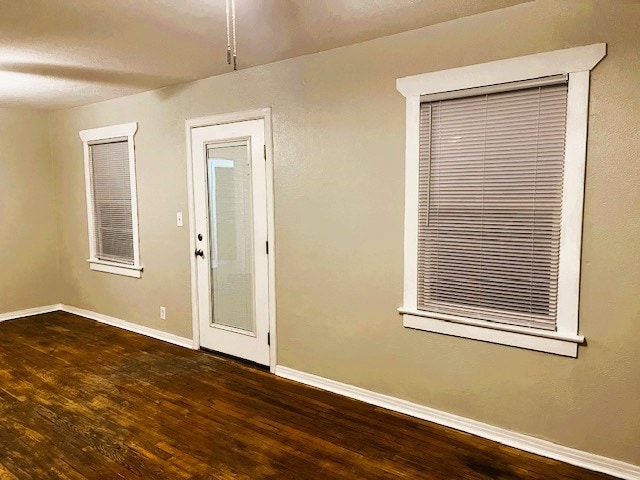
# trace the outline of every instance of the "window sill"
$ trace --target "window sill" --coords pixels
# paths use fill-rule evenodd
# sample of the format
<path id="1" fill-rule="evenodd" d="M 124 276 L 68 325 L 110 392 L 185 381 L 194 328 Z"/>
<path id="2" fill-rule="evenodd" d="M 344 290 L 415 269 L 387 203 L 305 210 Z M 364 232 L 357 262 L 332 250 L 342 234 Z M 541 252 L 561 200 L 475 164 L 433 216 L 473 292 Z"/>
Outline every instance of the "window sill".
<path id="1" fill-rule="evenodd" d="M 125 265 L 112 262 L 108 262 L 96 259 L 88 259 L 91 270 L 125 276 L 136 278 L 141 278 L 141 273 L 144 267 L 137 265 Z"/>
<path id="2" fill-rule="evenodd" d="M 399 308 L 398 311 L 402 314 L 404 327 L 459 337 L 512 346 L 570 357 L 577 357 L 578 345 L 584 343 L 584 337 L 579 335 L 562 334 L 557 332 L 507 325 L 502 325 L 479 320 L 465 319 L 443 315 L 442 316 L 405 308 Z"/>

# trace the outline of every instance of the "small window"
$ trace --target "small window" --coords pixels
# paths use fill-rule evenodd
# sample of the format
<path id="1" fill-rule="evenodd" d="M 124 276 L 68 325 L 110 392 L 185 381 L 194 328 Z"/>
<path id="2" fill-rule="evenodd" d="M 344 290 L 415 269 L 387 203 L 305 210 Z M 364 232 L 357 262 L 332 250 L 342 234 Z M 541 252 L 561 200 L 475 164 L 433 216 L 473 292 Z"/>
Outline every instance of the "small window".
<path id="1" fill-rule="evenodd" d="M 578 332 L 578 304 L 589 72 L 605 55 L 605 44 L 598 44 L 398 79 L 398 88 L 407 98 L 407 137 L 405 203 L 405 275 L 404 304 L 400 309 L 406 327 L 577 357 L 577 345 L 585 340 Z"/>
<path id="2" fill-rule="evenodd" d="M 80 136 L 84 143 L 85 169 L 90 256 L 90 269 L 140 278 L 142 269 L 139 254 L 134 148 L 133 137 L 137 129 L 137 123 L 128 124 L 82 131 Z"/>

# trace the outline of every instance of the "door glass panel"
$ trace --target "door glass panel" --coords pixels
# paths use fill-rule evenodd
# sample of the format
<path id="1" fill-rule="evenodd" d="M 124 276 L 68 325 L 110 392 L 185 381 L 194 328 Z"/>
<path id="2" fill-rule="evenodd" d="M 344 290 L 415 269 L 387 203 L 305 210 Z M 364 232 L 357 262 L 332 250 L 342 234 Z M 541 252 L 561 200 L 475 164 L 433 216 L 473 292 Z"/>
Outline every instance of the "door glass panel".
<path id="1" fill-rule="evenodd" d="M 251 173 L 248 141 L 244 140 L 225 144 L 209 145 L 207 149 L 207 166 L 210 239 L 209 263 L 211 271 L 212 325 L 231 327 L 255 334 L 255 325 L 253 307 L 253 245 L 251 199 Z"/>

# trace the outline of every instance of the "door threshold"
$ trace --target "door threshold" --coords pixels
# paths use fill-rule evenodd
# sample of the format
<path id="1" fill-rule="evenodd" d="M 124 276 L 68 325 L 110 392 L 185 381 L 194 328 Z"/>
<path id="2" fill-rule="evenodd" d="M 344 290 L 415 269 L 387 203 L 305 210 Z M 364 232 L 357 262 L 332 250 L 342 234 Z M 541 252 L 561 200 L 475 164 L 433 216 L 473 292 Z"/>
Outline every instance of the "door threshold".
<path id="1" fill-rule="evenodd" d="M 242 365 L 246 366 L 269 373 L 270 373 L 270 366 L 260 364 L 256 362 L 232 355 L 221 352 L 203 347 L 200 347 L 200 351 L 211 355 L 219 357 L 223 359 L 230 360 L 233 362 L 242 364 Z"/>

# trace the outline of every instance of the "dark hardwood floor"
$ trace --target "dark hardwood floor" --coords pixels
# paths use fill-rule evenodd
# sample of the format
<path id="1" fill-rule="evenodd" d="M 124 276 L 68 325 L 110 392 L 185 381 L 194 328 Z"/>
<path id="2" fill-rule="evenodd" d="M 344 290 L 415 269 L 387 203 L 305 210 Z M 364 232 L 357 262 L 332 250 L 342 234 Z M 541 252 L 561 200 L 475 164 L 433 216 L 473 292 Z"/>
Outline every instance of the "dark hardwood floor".
<path id="1" fill-rule="evenodd" d="M 224 358 L 171 345 L 65 313 L 54 313 L 0 323 L 0 480 L 9 479 L 341 479 L 576 479 L 587 480 L 612 478 L 524 452 L 483 439 L 291 382 Z"/>

